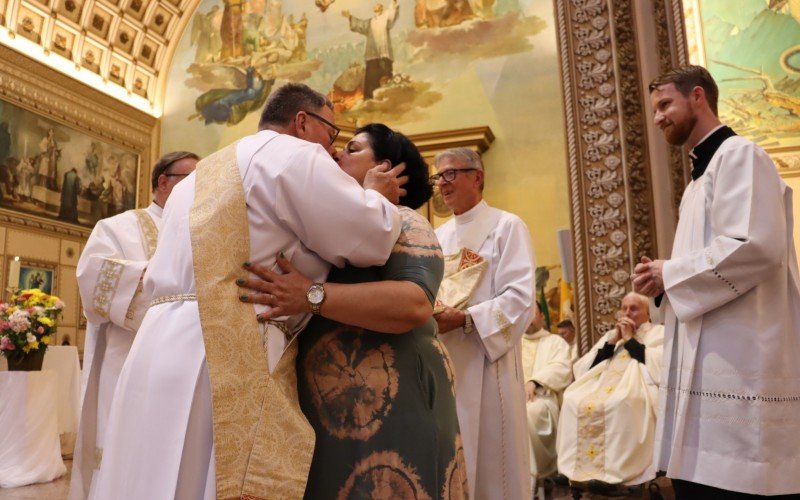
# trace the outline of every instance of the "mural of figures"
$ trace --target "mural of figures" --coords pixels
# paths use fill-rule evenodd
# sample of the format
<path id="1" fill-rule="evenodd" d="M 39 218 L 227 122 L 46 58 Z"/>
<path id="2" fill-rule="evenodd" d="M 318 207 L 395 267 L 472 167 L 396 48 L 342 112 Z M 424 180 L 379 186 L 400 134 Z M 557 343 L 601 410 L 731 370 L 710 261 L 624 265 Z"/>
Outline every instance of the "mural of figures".
<path id="1" fill-rule="evenodd" d="M 334 105 L 337 122 L 348 127 L 376 121 L 386 123 L 409 135 L 488 126 L 497 138 L 486 158 L 498 182 L 486 183 L 488 200 L 522 215 L 530 227 L 542 232 L 536 251 L 542 262 L 559 262 L 555 231 L 569 225 L 562 99 L 553 3 L 539 0 L 369 0 L 241 0 L 241 42 L 223 35 L 224 0 L 201 0 L 187 31 L 177 43 L 165 91 L 161 150 L 192 149 L 204 156 L 256 130 L 264 96 L 285 82 L 302 82 L 327 95 Z M 205 44 L 207 29 L 219 33 L 222 45 L 218 54 Z M 530 198 L 540 200 L 549 210 L 528 207 Z"/>
<path id="2" fill-rule="evenodd" d="M 779 166 L 786 162 L 794 162 L 793 168 L 800 168 L 800 0 L 739 0 L 733 10 L 727 0 L 684 0 L 691 60 L 707 67 L 720 85 L 719 111 L 721 119 L 739 133 L 757 142 L 772 154 Z M 786 156 L 787 151 L 795 154 Z"/>
<path id="3" fill-rule="evenodd" d="M 4 101 L 0 101 L 0 207 L 26 213 L 91 227 L 100 219 L 135 207 L 139 159 L 137 155 L 110 144 L 100 141 L 80 132 Z"/>

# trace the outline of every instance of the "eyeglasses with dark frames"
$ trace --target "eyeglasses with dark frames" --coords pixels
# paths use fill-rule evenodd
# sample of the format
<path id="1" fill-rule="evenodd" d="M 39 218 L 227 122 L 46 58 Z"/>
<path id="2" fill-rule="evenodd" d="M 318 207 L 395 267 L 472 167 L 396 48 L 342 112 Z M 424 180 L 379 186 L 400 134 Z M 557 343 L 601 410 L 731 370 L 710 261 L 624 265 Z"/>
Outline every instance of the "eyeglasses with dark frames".
<path id="1" fill-rule="evenodd" d="M 160 174 L 166 177 L 184 177 L 190 175 L 190 173 L 183 174 L 173 173 L 163 173 L 165 174 Z"/>
<path id="2" fill-rule="evenodd" d="M 432 184 L 436 184 L 440 178 L 447 182 L 453 182 L 456 177 L 458 172 L 466 172 L 480 170 L 476 168 L 461 168 L 459 169 L 449 169 L 444 171 L 440 173 L 434 174 L 429 177 L 429 182 Z"/>
<path id="3" fill-rule="evenodd" d="M 307 114 L 315 118 L 323 123 L 329 127 L 334 131 L 333 135 L 331 137 L 330 144 L 334 143 L 340 132 L 340 129 L 335 125 L 318 114 L 308 111 L 303 111 Z"/>

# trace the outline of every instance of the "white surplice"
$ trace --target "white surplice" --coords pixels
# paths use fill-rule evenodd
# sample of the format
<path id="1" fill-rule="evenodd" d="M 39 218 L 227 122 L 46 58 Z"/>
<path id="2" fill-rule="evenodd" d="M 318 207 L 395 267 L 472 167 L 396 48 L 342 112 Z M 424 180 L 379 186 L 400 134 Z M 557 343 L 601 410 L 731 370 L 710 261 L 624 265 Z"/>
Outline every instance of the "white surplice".
<path id="1" fill-rule="evenodd" d="M 145 210 L 130 210 L 109 218 L 98 221 L 85 245 L 77 266 L 77 278 L 84 311 L 88 319 L 84 352 L 81 419 L 75 448 L 69 499 L 75 500 L 87 498 L 101 457 L 108 417 L 118 378 L 132 344 L 137 327 L 148 306 L 137 293 L 144 270 L 155 246 L 158 229 L 161 223 L 162 208 L 152 202 Z"/>
<path id="2" fill-rule="evenodd" d="M 521 343 L 523 372 L 525 376 L 525 382 L 532 381 L 537 383 L 534 400 L 526 403 L 528 426 L 531 444 L 531 474 L 537 477 L 546 477 L 556 472 L 556 440 L 559 412 L 559 394 L 568 386 L 572 379 L 572 362 L 569 345 L 563 338 L 544 329 L 531 334 L 524 334 Z"/>
<path id="3" fill-rule="evenodd" d="M 606 333 L 591 350 L 574 364 L 575 381 L 564 392 L 557 440 L 558 470 L 573 481 L 583 482 L 597 480 L 612 484 L 639 484 L 656 477 L 652 459 L 656 420 L 657 389 L 660 380 L 664 338 L 664 327 L 646 322 L 637 329 L 635 339 L 645 347 L 645 364 L 632 358 L 620 339 L 616 344 L 613 356 L 591 367 L 600 349 L 605 345 L 611 332 Z"/>
<path id="4" fill-rule="evenodd" d="M 109 421 L 108 435 L 94 499 L 212 499 L 216 497 L 212 426 L 211 390 L 197 300 L 191 297 L 196 291 L 188 218 L 195 196 L 195 173 L 174 188 L 164 212 L 161 240 L 145 274 L 144 294 L 155 301 L 164 300 L 148 309 L 121 375 Z M 400 221 L 396 207 L 375 191 L 364 190 L 340 169 L 321 146 L 265 130 L 238 142 L 236 154 L 245 194 L 250 234 L 250 260 L 277 270 L 275 258 L 281 250 L 299 271 L 317 283 L 325 280 L 331 263 L 341 267 L 347 261 L 357 266 L 383 265 L 399 235 Z M 283 331 L 273 326 L 266 327 L 270 370 L 274 368 L 287 343 Z M 307 322 L 307 314 L 288 318 L 287 327 L 296 332 Z M 267 307 L 255 306 L 252 314 L 265 311 Z M 235 294 L 238 290 L 219 290 L 219 294 Z"/>
<path id="5" fill-rule="evenodd" d="M 762 149 L 743 137 L 730 137 L 722 143 L 702 176 L 688 185 L 683 196 L 671 259 L 664 264 L 666 342 L 664 383 L 660 391 L 656 456 L 660 470 L 665 470 L 668 476 L 744 493 L 767 495 L 800 493 L 800 325 L 800 283 L 792 235 L 793 225 L 791 189 L 781 180 L 772 161 Z"/>
<path id="6" fill-rule="evenodd" d="M 466 336 L 462 328 L 439 334 L 449 353 L 456 373 L 457 410 L 463 441 L 471 498 L 490 499 L 529 499 L 531 494 L 529 445 L 520 351 L 520 340 L 530 321 L 534 294 L 534 256 L 529 232 L 523 221 L 513 214 L 490 207 L 482 200 L 477 206 L 447 222 L 435 231 L 445 255 L 457 253 L 460 248 L 467 248 L 478 253 L 490 265 L 468 303 L 467 310 L 473 318 L 475 331 Z"/>

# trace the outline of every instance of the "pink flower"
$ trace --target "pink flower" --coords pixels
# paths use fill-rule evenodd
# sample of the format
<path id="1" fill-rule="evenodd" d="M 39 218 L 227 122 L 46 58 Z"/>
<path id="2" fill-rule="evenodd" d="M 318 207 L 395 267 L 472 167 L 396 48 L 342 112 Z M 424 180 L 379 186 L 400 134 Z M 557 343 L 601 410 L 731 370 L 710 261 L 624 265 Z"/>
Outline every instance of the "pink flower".
<path id="1" fill-rule="evenodd" d="M 0 340 L 0 350 L 15 350 L 16 348 L 15 346 L 7 336 L 3 336 Z"/>
<path id="2" fill-rule="evenodd" d="M 13 313 L 9 319 L 10 326 L 12 330 L 19 333 L 29 329 L 31 325 L 27 312 L 22 310 L 18 310 Z"/>
<path id="3" fill-rule="evenodd" d="M 0 331 L 2 331 L 10 328 L 10 323 L 9 325 L 8 321 L 2 320 L 0 320 Z"/>
<path id="4" fill-rule="evenodd" d="M 37 331 L 39 334 L 43 334 L 44 332 L 44 328 L 41 326 L 40 325 L 37 329 Z"/>

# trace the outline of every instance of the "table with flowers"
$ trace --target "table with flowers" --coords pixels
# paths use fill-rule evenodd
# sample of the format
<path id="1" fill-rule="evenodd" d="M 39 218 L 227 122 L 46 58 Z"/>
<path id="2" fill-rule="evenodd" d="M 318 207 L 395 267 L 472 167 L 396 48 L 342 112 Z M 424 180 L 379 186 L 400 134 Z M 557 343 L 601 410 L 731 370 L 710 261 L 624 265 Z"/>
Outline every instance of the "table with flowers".
<path id="1" fill-rule="evenodd" d="M 73 432 L 76 426 L 80 394 L 80 378 L 77 366 L 77 352 L 69 350 L 52 351 L 50 357 L 50 370 L 46 365 L 45 351 L 54 338 L 57 320 L 64 305 L 58 298 L 34 289 L 22 291 L 14 295 L 8 303 L 0 303 L 0 350 L 12 371 L 0 371 L 0 429 L 6 429 L 0 435 L 0 487 L 14 487 L 53 480 L 67 472 L 62 457 L 59 435 L 62 430 Z M 64 374 L 71 370 L 71 375 Z"/>

